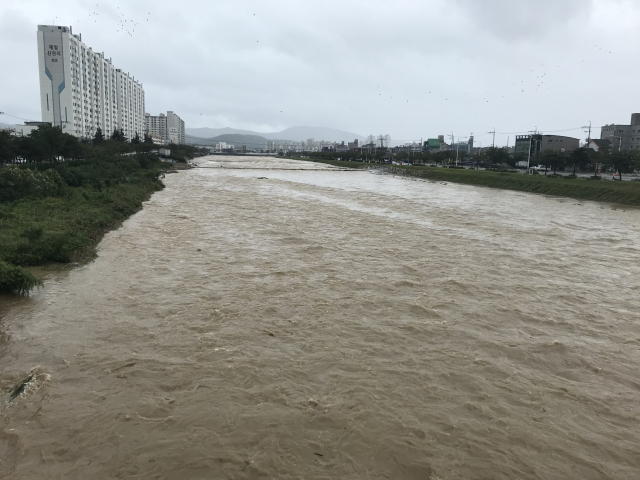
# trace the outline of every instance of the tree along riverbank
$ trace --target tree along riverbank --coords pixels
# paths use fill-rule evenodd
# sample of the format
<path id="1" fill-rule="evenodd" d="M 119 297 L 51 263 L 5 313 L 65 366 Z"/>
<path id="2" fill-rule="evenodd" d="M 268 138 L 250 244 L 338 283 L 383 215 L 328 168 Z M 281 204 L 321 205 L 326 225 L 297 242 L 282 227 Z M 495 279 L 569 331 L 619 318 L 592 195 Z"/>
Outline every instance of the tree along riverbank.
<path id="1" fill-rule="evenodd" d="M 418 177 L 436 181 L 444 181 L 540 194 L 573 198 L 583 200 L 602 201 L 636 206 L 640 206 L 640 181 L 621 181 L 599 180 L 568 176 L 540 175 L 526 175 L 516 172 L 499 172 L 483 170 L 418 166 L 383 166 L 376 164 L 331 160 L 305 159 L 311 161 L 325 163 L 341 167 L 349 167 L 358 169 L 377 168 L 395 174 Z"/>
<path id="2" fill-rule="evenodd" d="M 165 172 L 174 170 L 171 165 L 161 161 L 154 155 L 145 153 L 128 156 L 111 156 L 95 159 L 0 167 L 0 293 L 26 293 L 43 282 L 21 267 L 36 266 L 52 263 L 82 262 L 94 257 L 96 246 L 106 232 L 117 227 L 128 217 L 139 210 L 152 193 L 165 187 L 161 181 Z"/>
<path id="3" fill-rule="evenodd" d="M 5 130 L 0 130 L 0 293 L 16 292 L 24 293 L 41 284 L 40 280 L 21 267 L 86 260 L 93 257 L 96 246 L 106 231 L 117 227 L 122 221 L 141 208 L 143 201 L 164 186 L 160 180 L 164 173 L 184 164 L 193 157 L 206 154 L 206 150 L 186 145 L 169 145 L 171 158 L 179 163 L 171 166 L 161 161 L 152 152 L 156 147 L 148 135 L 143 142 L 137 135 L 129 141 L 121 130 L 114 130 L 110 138 L 106 138 L 98 127 L 93 139 L 81 139 L 63 132 L 61 128 L 43 124 L 26 136 L 16 136 Z"/>

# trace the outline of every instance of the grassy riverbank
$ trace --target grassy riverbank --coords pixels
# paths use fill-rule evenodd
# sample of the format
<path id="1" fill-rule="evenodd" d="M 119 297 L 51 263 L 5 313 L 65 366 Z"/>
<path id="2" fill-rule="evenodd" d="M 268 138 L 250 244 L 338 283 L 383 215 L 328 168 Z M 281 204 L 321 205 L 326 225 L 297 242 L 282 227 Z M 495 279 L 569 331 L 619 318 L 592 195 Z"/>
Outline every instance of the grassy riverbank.
<path id="1" fill-rule="evenodd" d="M 634 181 L 613 181 L 543 175 L 525 175 L 518 173 L 499 172 L 465 169 L 453 169 L 432 167 L 410 166 L 394 166 L 390 171 L 428 179 L 489 187 L 556 196 L 561 196 L 584 200 L 601 201 L 640 206 L 640 182 Z"/>
<path id="2" fill-rule="evenodd" d="M 327 159 L 309 158 L 287 157 L 293 160 L 302 160 L 312 162 L 327 164 L 338 167 L 345 168 L 361 169 L 368 168 L 372 166 L 379 166 L 379 164 L 374 164 L 362 162 L 350 161 L 346 161 Z"/>
<path id="3" fill-rule="evenodd" d="M 549 175 L 525 175 L 518 173 L 497 172 L 493 171 L 416 166 L 386 166 L 385 169 L 393 173 L 419 177 L 437 181 L 447 181 L 458 183 L 519 191 L 547 195 L 568 197 L 583 200 L 602 201 L 629 205 L 640 206 L 640 181 L 624 181 L 594 180 L 582 178 L 556 177 Z M 378 165 L 366 163 L 329 160 L 309 159 L 304 160 L 330 164 L 335 166 L 360 169 Z"/>
<path id="4" fill-rule="evenodd" d="M 38 279 L 20 267 L 43 265 L 50 263 L 65 263 L 86 261 L 95 255 L 95 247 L 106 232 L 119 226 L 121 222 L 140 209 L 152 193 L 163 188 L 161 177 L 171 166 L 158 160 L 155 155 L 140 154 L 129 156 L 114 156 L 91 160 L 59 162 L 25 166 L 5 166 L 0 169 L 0 292 L 27 292 L 40 283 Z"/>

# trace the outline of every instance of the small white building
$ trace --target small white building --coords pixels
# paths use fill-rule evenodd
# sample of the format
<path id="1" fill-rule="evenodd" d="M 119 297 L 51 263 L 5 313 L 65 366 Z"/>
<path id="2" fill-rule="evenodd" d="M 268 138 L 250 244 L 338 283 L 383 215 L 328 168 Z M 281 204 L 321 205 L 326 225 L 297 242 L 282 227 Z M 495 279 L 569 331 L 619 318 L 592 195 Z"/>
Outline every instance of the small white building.
<path id="1" fill-rule="evenodd" d="M 52 125 L 48 122 L 38 122 L 32 121 L 34 122 L 27 122 L 23 125 L 15 125 L 12 130 L 12 134 L 16 136 L 25 136 L 29 135 L 32 131 L 36 130 L 40 125 Z"/>

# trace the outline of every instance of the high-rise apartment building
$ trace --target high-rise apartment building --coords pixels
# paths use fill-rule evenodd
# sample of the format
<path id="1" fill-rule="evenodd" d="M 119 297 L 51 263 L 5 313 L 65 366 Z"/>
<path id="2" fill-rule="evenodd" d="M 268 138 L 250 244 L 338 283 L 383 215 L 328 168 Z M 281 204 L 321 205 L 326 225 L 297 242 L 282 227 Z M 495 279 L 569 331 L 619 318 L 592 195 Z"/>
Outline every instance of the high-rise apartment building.
<path id="1" fill-rule="evenodd" d="M 144 121 L 145 101 L 143 86 L 128 74 L 114 67 L 110 59 L 86 46 L 82 41 L 81 35 L 73 35 L 71 27 L 39 25 L 37 30 L 42 119 L 56 126 L 61 126 L 64 132 L 83 138 L 92 138 L 99 126 L 105 137 L 110 136 L 114 129 L 122 130 L 127 138 L 131 139 L 137 134 L 142 138 L 144 131 Z"/>
<path id="2" fill-rule="evenodd" d="M 150 115 L 149 113 L 145 113 L 145 133 L 161 138 L 165 144 L 186 144 L 185 129 L 185 124 L 183 120 L 172 111 L 168 111 L 166 116 L 162 113 L 157 116 Z"/>

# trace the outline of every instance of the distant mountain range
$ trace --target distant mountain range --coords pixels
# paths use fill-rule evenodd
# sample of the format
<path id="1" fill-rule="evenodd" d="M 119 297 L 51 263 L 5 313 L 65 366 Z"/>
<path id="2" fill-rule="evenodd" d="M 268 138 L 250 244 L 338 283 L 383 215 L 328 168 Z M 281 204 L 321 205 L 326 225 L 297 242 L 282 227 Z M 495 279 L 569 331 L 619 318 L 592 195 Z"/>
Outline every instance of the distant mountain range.
<path id="1" fill-rule="evenodd" d="M 355 139 L 362 141 L 366 140 L 363 136 L 353 133 L 331 128 L 321 127 L 298 126 L 289 128 L 279 132 L 264 133 L 246 130 L 227 128 L 186 128 L 186 132 L 187 136 L 194 137 L 201 139 L 212 139 L 224 135 L 236 134 L 260 137 L 278 142 L 296 142 L 305 141 L 312 138 L 316 141 L 323 140 L 333 142 L 351 142 Z"/>
<path id="2" fill-rule="evenodd" d="M 238 147 L 245 145 L 250 149 L 265 148 L 267 140 L 272 140 L 277 144 L 306 141 L 312 137 L 315 141 L 342 142 L 352 142 L 355 138 L 362 142 L 366 139 L 363 136 L 353 133 L 331 128 L 319 127 L 298 126 L 286 129 L 280 132 L 262 133 L 253 131 L 229 128 L 186 128 L 186 140 L 187 144 L 208 145 L 214 145 L 219 142 L 225 142 Z M 0 128 L 14 128 L 15 124 L 8 124 L 0 123 Z"/>
<path id="3" fill-rule="evenodd" d="M 203 138 L 186 135 L 186 143 L 192 145 L 215 146 L 217 143 L 222 142 L 233 145 L 238 148 L 244 145 L 249 149 L 256 149 L 265 148 L 267 145 L 267 139 L 263 136 L 248 134 L 228 134 L 219 135 L 212 138 Z M 292 140 L 285 140 L 275 139 L 276 144 L 286 143 L 290 143 Z"/>

